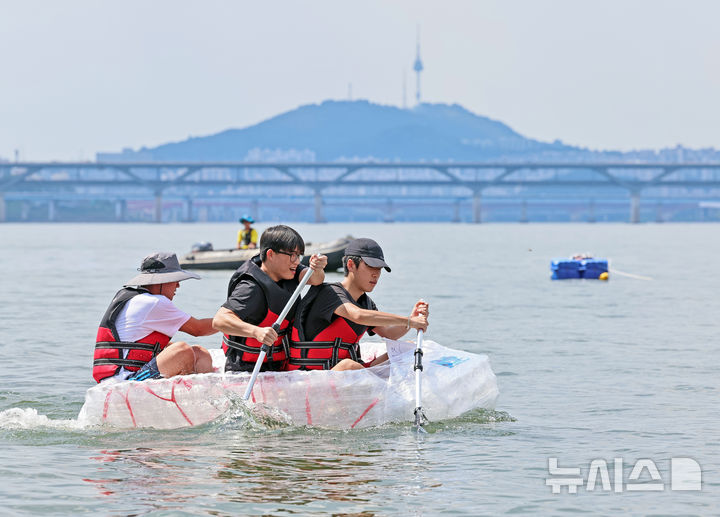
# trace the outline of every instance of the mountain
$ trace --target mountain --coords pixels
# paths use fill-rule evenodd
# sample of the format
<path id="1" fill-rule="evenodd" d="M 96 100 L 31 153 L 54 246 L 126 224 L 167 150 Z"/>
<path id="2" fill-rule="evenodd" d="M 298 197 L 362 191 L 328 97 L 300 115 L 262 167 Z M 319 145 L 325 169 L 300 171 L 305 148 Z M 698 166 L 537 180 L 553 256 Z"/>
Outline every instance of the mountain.
<path id="1" fill-rule="evenodd" d="M 525 138 L 503 123 L 475 114 L 456 104 L 422 104 L 410 110 L 375 104 L 366 101 L 326 101 L 320 104 L 305 105 L 252 126 L 241 129 L 229 129 L 216 134 L 137 150 L 126 149 L 121 153 L 98 153 L 98 161 L 315 161 L 356 160 L 395 161 L 482 161 L 491 159 L 556 157 L 567 152 L 574 154 L 586 151 L 557 142 L 547 143 Z"/>

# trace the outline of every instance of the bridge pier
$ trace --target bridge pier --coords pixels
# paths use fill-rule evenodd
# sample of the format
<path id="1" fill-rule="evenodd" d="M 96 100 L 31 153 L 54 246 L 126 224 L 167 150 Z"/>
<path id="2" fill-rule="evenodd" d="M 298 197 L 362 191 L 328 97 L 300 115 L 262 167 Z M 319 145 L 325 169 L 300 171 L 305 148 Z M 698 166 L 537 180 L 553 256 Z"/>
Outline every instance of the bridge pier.
<path id="1" fill-rule="evenodd" d="M 192 198 L 189 197 L 185 199 L 184 208 L 184 222 L 193 222 L 193 202 Z"/>
<path id="2" fill-rule="evenodd" d="M 640 192 L 631 192 L 630 205 L 630 224 L 636 224 L 640 222 Z"/>
<path id="3" fill-rule="evenodd" d="M 472 218 L 472 222 L 478 224 L 482 222 L 482 190 L 475 190 L 473 195 Z"/>
<path id="4" fill-rule="evenodd" d="M 6 203 L 4 193 L 0 192 L 0 223 L 6 222 Z"/>
<path id="5" fill-rule="evenodd" d="M 527 206 L 527 200 L 523 198 L 521 205 L 521 214 L 519 222 L 522 223 L 528 223 Z"/>
<path id="6" fill-rule="evenodd" d="M 250 207 L 251 212 L 250 214 L 254 219 L 258 219 L 259 213 L 259 206 L 258 199 L 253 199 L 251 203 L 251 209 Z"/>
<path id="7" fill-rule="evenodd" d="M 158 223 L 162 223 L 162 206 L 163 204 L 162 191 L 156 191 L 155 194 L 155 205 L 154 218 L 154 222 Z"/>
<path id="8" fill-rule="evenodd" d="M 21 204 L 21 220 L 23 221 L 27 221 L 29 217 L 30 209 L 30 203 L 27 201 L 23 201 Z"/>
<path id="9" fill-rule="evenodd" d="M 323 200 L 321 191 L 318 188 L 315 192 L 314 197 L 315 219 L 314 223 L 322 223 L 326 222 L 323 212 Z"/>
<path id="10" fill-rule="evenodd" d="M 49 222 L 53 222 L 55 221 L 56 211 L 56 204 L 55 200 L 51 199 L 48 202 L 48 220 Z"/>
<path id="11" fill-rule="evenodd" d="M 590 199 L 589 203 L 588 212 L 588 217 L 587 222 L 590 223 L 595 223 L 596 221 L 595 208 L 595 199 Z"/>
<path id="12" fill-rule="evenodd" d="M 115 200 L 115 220 L 118 222 L 125 222 L 126 220 L 127 202 L 124 200 Z"/>
<path id="13" fill-rule="evenodd" d="M 453 217 L 451 222 L 455 223 L 459 223 L 461 222 L 460 209 L 460 201 L 461 200 L 457 199 L 454 201 L 453 208 Z"/>
<path id="14" fill-rule="evenodd" d="M 393 223 L 394 221 L 394 213 L 393 215 L 394 208 L 392 199 L 388 198 L 386 201 L 386 204 L 385 213 L 383 217 L 383 222 L 388 223 Z"/>

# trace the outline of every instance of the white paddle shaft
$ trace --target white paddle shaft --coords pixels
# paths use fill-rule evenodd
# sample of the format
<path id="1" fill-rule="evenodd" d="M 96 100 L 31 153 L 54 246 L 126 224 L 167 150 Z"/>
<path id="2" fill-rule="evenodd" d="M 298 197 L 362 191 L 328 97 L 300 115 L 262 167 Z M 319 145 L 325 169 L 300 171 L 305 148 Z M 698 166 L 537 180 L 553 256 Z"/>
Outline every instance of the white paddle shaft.
<path id="1" fill-rule="evenodd" d="M 305 286 L 307 282 L 314 272 L 311 268 L 308 268 L 306 273 L 288 301 L 272 327 L 277 331 L 278 331 L 282 322 Z M 243 396 L 243 400 L 248 400 L 251 394 L 256 380 L 267 353 L 266 351 L 267 345 L 263 345 L 254 366 L 252 374 Z"/>
<path id="2" fill-rule="evenodd" d="M 415 388 L 416 408 L 422 408 L 421 397 L 421 368 L 415 368 Z M 422 352 L 423 336 L 423 331 L 418 329 L 417 336 L 416 350 Z"/>

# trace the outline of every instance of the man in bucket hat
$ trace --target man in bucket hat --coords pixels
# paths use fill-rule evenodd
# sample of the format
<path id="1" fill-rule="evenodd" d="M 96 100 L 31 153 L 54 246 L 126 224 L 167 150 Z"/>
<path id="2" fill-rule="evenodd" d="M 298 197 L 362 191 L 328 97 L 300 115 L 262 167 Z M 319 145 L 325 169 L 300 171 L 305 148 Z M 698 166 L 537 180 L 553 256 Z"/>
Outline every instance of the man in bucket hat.
<path id="1" fill-rule="evenodd" d="M 253 249 L 257 248 L 258 238 L 258 233 L 251 225 L 256 221 L 249 215 L 245 214 L 238 220 L 243 225 L 243 229 L 238 231 L 237 242 L 237 249 Z"/>
<path id="2" fill-rule="evenodd" d="M 172 302 L 180 282 L 190 278 L 200 279 L 198 275 L 181 269 L 176 254 L 165 252 L 156 252 L 144 258 L 139 269 L 140 273 L 133 278 L 116 294 L 101 321 L 97 336 L 93 366 L 93 376 L 98 383 L 107 379 L 124 380 L 142 380 L 186 374 L 212 372 L 212 358 L 206 348 L 181 341 L 169 342 L 173 335 L 179 330 L 194 336 L 210 335 L 216 332 L 212 327 L 212 318 L 197 319 L 178 309 Z"/>
<path id="3" fill-rule="evenodd" d="M 387 354 L 383 354 L 367 364 L 361 363 L 358 343 L 365 332 L 394 340 L 401 338 L 412 328 L 427 330 L 428 304 L 421 300 L 416 303 L 409 316 L 381 312 L 367 294 L 375 288 L 383 269 L 390 273 L 390 267 L 385 261 L 383 251 L 376 241 L 368 238 L 361 238 L 348 243 L 343 260 L 345 277 L 342 282 L 312 287 L 302 301 L 297 313 L 290 343 L 288 369 L 325 369 L 340 370 L 359 369 L 381 363 L 387 359 Z"/>

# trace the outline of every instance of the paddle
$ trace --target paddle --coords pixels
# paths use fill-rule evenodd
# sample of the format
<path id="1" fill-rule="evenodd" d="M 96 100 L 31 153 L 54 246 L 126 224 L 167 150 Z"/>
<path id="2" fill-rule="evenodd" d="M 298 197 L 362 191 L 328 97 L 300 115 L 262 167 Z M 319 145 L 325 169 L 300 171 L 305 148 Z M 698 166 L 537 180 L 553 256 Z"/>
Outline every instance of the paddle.
<path id="1" fill-rule="evenodd" d="M 272 327 L 277 332 L 279 332 L 281 323 L 284 319 L 307 282 L 314 272 L 312 269 L 308 268 L 308 272 L 304 276 L 288 301 Z M 255 382 L 263 362 L 270 348 L 268 344 L 262 343 L 261 350 L 254 367 L 249 383 L 243 396 L 243 400 L 248 400 L 252 391 Z"/>
<path id="2" fill-rule="evenodd" d="M 415 385 L 416 407 L 414 411 L 415 419 L 415 423 L 418 432 L 424 433 L 427 432 L 423 429 L 422 425 L 428 422 L 423 410 L 421 400 L 421 373 L 423 369 L 422 361 L 423 351 L 422 352 L 423 334 L 424 334 L 422 330 L 418 330 L 417 335 L 416 349 L 414 353 L 415 359 L 414 367 L 415 375 Z"/>

